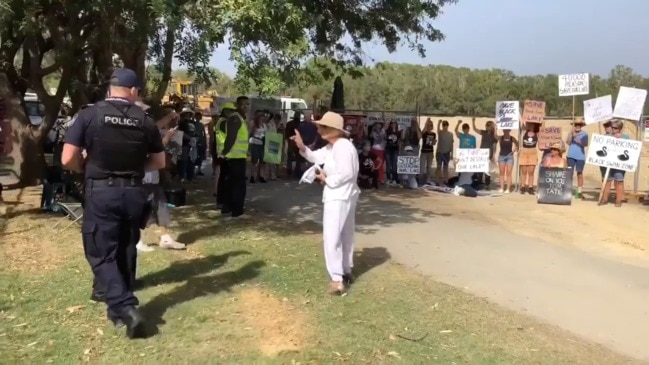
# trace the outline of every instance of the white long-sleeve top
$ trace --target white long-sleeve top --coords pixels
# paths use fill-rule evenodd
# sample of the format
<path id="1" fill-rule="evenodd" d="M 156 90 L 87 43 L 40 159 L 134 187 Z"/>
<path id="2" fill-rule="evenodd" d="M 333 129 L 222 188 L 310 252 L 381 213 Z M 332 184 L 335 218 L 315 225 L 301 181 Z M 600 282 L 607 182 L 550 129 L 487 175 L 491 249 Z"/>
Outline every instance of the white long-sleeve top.
<path id="1" fill-rule="evenodd" d="M 308 147 L 301 153 L 308 161 L 317 165 L 324 165 L 322 169 L 326 175 L 325 186 L 323 192 L 323 204 L 329 201 L 342 200 L 348 200 L 360 193 L 357 182 L 359 168 L 358 153 L 355 147 L 350 140 L 342 138 L 333 143 L 314 151 L 310 150 Z"/>

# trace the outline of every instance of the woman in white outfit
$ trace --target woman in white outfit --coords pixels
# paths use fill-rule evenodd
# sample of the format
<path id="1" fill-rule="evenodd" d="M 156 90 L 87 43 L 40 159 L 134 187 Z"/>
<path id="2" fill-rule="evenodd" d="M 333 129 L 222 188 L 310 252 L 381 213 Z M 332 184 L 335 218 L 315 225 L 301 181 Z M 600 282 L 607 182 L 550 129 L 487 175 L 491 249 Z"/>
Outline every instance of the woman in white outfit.
<path id="1" fill-rule="evenodd" d="M 305 146 L 301 136 L 297 130 L 293 139 L 302 155 L 310 162 L 318 166 L 316 177 L 324 186 L 323 197 L 323 240 L 326 265 L 331 281 L 329 287 L 329 293 L 335 295 L 342 295 L 346 290 L 345 284 L 352 284 L 352 274 L 355 225 L 355 215 L 357 202 L 360 191 L 357 185 L 359 166 L 357 150 L 349 139 L 344 127 L 343 116 L 333 112 L 328 112 L 318 121 L 314 121 L 318 128 L 318 133 L 329 143 L 326 147 L 313 151 Z"/>

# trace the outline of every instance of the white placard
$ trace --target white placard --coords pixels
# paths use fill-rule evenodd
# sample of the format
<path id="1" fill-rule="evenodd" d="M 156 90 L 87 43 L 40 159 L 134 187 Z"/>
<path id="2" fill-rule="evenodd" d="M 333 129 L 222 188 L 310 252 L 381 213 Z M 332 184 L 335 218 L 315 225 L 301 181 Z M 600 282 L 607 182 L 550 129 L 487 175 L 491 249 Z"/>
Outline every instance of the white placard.
<path id="1" fill-rule="evenodd" d="M 417 156 L 398 156 L 397 163 L 397 174 L 411 174 L 418 175 L 420 172 L 420 158 Z"/>
<path id="2" fill-rule="evenodd" d="M 398 125 L 399 130 L 402 130 L 410 126 L 411 121 L 414 116 L 402 115 L 397 115 L 392 118 L 392 119 L 396 121 Z"/>
<path id="3" fill-rule="evenodd" d="M 593 165 L 631 172 L 634 172 L 637 168 L 642 147 L 642 142 L 629 139 L 616 138 L 612 136 L 593 134 L 589 143 L 588 152 L 586 163 Z"/>
<path id="4" fill-rule="evenodd" d="M 503 130 L 510 130 L 519 128 L 520 116 L 520 108 L 519 101 L 497 101 L 496 104 L 496 117 L 495 117 L 498 129 Z"/>
<path id="5" fill-rule="evenodd" d="M 613 112 L 613 117 L 636 121 L 639 121 L 642 115 L 643 110 L 647 95 L 647 90 L 621 86 L 620 88 Z"/>
<path id="6" fill-rule="evenodd" d="M 644 140 L 645 142 L 649 142 L 649 119 L 646 119 L 644 122 Z"/>
<path id="7" fill-rule="evenodd" d="M 457 149 L 454 158 L 457 160 L 456 165 L 455 172 L 478 172 L 489 173 L 490 162 L 489 157 L 489 151 L 488 147 L 483 149 Z"/>
<path id="8" fill-rule="evenodd" d="M 568 96 L 585 95 L 589 94 L 589 73 L 580 73 L 578 74 L 567 74 L 558 76 L 558 82 L 559 96 Z"/>
<path id="9" fill-rule="evenodd" d="M 609 120 L 613 118 L 612 97 L 611 95 L 604 96 L 587 100 L 584 101 L 584 120 L 587 125 Z"/>
<path id="10" fill-rule="evenodd" d="M 366 124 L 367 126 L 371 126 L 375 123 L 378 122 L 383 121 L 383 118 L 382 113 L 376 112 L 371 112 L 366 114 Z"/>

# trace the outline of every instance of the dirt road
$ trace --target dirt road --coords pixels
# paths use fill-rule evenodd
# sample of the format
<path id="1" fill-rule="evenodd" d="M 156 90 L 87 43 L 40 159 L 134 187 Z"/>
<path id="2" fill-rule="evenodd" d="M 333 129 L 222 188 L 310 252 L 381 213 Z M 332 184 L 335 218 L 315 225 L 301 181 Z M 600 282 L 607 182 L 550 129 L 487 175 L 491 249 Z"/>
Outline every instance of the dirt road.
<path id="1" fill-rule="evenodd" d="M 376 193 L 364 194 L 359 205 L 357 235 L 358 245 L 362 247 L 385 247 L 396 261 L 449 284 L 456 286 L 512 309 L 519 310 L 635 358 L 649 360 L 649 349 L 646 345 L 649 334 L 649 257 L 645 238 L 649 233 L 649 226 L 641 222 L 646 213 L 643 207 L 630 205 L 622 208 L 598 207 L 591 201 L 579 201 L 570 206 L 538 206 L 532 196 L 511 195 L 499 197 L 470 199 L 434 193 L 389 190 Z M 314 186 L 299 186 L 279 183 L 272 187 L 253 186 L 250 192 L 252 207 L 294 221 L 321 221 L 320 187 Z"/>

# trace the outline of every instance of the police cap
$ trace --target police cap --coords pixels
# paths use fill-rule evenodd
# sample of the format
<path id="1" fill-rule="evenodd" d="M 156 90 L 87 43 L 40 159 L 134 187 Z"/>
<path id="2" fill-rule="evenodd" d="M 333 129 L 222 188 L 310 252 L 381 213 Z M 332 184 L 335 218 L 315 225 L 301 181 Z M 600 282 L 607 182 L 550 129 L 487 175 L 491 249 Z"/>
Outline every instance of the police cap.
<path id="1" fill-rule="evenodd" d="M 110 83 L 111 86 L 121 87 L 128 88 L 134 88 L 141 89 L 142 85 L 138 79 L 137 74 L 133 70 L 126 68 L 120 68 L 113 71 L 111 76 Z"/>

